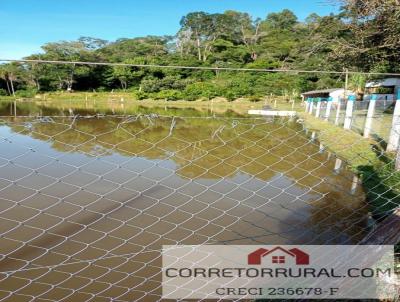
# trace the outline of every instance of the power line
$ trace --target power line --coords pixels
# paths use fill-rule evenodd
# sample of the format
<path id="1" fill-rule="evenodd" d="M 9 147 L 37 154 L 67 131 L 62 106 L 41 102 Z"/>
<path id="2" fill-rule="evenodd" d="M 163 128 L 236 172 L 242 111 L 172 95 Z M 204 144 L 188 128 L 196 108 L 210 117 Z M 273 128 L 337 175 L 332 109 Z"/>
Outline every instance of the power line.
<path id="1" fill-rule="evenodd" d="M 199 70 L 224 71 L 233 71 L 254 72 L 277 73 L 283 72 L 284 73 L 299 73 L 322 74 L 356 74 L 373 75 L 396 76 L 400 76 L 400 73 L 385 73 L 373 72 L 343 71 L 335 71 L 313 70 L 287 69 L 274 69 L 252 68 L 245 68 L 223 67 L 201 66 L 193 66 L 171 65 L 145 64 L 118 63 L 106 62 L 96 62 L 74 61 L 43 60 L 17 59 L 0 59 L 0 62 L 28 63 L 49 64 L 72 65 L 81 65 L 104 66 L 123 66 L 127 67 L 150 68 L 180 69 Z"/>

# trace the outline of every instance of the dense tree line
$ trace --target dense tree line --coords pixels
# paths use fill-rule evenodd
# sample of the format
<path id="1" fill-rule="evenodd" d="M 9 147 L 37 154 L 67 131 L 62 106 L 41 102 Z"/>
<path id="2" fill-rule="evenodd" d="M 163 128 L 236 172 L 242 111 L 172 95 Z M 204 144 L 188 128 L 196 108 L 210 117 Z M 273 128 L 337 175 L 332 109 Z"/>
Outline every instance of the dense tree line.
<path id="1" fill-rule="evenodd" d="M 398 0 L 342 0 L 340 13 L 327 16 L 312 14 L 301 22 L 290 9 L 268 14 L 265 19 L 254 19 L 247 13 L 232 11 L 212 14 L 204 12 L 189 13 L 181 19 L 179 32 L 174 36 L 150 36 L 109 42 L 101 39 L 83 37 L 75 41 L 65 41 L 44 44 L 42 53 L 31 55 L 27 59 L 110 62 L 140 64 L 260 68 L 272 69 L 341 70 L 345 68 L 356 71 L 400 72 L 400 4 Z M 63 90 L 85 91 L 89 90 L 106 91 L 117 89 L 133 91 L 137 98 L 193 99 L 223 96 L 230 100 L 246 96 L 255 98 L 269 94 L 296 96 L 302 90 L 336 87 L 343 85 L 343 77 L 338 75 L 240 72 L 154 68 L 38 64 L 33 63 L 19 64 L 13 63 L 0 65 L 0 95 L 10 95 L 31 96 L 39 92 Z"/>

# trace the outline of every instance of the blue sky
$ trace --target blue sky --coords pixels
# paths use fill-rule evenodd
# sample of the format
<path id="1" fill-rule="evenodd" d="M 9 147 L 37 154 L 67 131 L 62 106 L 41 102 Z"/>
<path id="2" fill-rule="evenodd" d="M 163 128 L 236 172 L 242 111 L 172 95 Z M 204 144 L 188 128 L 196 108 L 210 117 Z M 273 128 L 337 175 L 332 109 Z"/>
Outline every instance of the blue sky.
<path id="1" fill-rule="evenodd" d="M 9 0 L 0 0 L 0 58 L 19 58 L 34 53 L 40 52 L 40 46 L 48 42 L 63 40 L 73 40 L 83 36 L 89 36 L 112 40 L 123 37 L 127 38 L 148 35 L 172 35 L 176 33 L 179 27 L 180 18 L 187 13 L 192 11 L 221 12 L 230 9 L 247 12 L 256 17 L 264 18 L 269 12 L 276 12 L 289 7 L 299 18 L 304 20 L 312 11 L 324 16 L 335 11 L 335 7 L 328 4 L 326 0 L 140 0 Z"/>

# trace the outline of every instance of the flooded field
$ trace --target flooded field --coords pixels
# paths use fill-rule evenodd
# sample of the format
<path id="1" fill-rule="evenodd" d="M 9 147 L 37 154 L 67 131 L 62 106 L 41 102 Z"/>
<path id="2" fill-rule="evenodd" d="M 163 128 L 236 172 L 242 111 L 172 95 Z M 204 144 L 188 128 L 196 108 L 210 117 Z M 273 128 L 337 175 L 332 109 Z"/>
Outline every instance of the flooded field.
<path id="1" fill-rule="evenodd" d="M 3 117 L 0 121 L 0 289 L 0 300 L 11 301 L 53 301 L 153 301 L 161 299 L 161 245 L 166 244 L 315 244 L 356 243 L 364 235 L 368 210 L 362 188 L 351 191 L 353 175 L 343 166 L 340 171 L 334 170 L 336 157 L 328 152 L 321 152 L 317 141 L 312 140 L 296 120 L 251 118 L 231 112 L 219 113 L 217 117 L 210 117 L 208 111 L 168 109 L 143 109 L 125 115 L 119 111 L 115 117 L 106 112 L 85 109 L 73 110 L 78 116 L 58 116 L 71 113 L 68 108 L 47 108 L 30 105 L 49 117 L 18 116 L 28 114 L 19 107 L 17 117 Z M 10 115 L 10 107 L 3 106 L 1 115 Z M 103 112 L 106 116 L 93 116 Z"/>

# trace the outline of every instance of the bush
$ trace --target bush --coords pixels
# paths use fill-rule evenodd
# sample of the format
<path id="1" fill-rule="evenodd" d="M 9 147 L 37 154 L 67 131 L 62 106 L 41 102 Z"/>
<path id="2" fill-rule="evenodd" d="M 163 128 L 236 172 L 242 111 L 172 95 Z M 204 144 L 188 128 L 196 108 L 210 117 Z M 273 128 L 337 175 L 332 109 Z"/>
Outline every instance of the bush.
<path id="1" fill-rule="evenodd" d="M 102 86 L 101 86 L 97 88 L 97 91 L 100 92 L 107 92 L 108 90 L 106 87 Z"/>
<path id="2" fill-rule="evenodd" d="M 183 98 L 182 94 L 180 91 L 176 90 L 163 90 L 153 95 L 154 99 L 164 99 L 168 101 L 173 101 L 178 100 Z"/>
<path id="3" fill-rule="evenodd" d="M 236 99 L 237 98 L 235 92 L 230 90 L 227 90 L 224 94 L 223 92 L 223 96 L 229 101 L 232 101 Z"/>
<path id="4" fill-rule="evenodd" d="M 1 89 L 0 87 L 0 96 L 7 96 L 8 94 L 6 90 L 5 89 Z"/>
<path id="5" fill-rule="evenodd" d="M 215 84 L 207 82 L 196 82 L 198 83 L 194 83 L 187 86 L 183 93 L 185 98 L 190 101 L 196 100 L 201 98 L 202 97 L 209 99 L 219 96 L 221 96 L 221 92 Z"/>
<path id="6" fill-rule="evenodd" d="M 151 78 L 143 79 L 141 82 L 141 86 L 144 92 L 152 93 L 153 92 L 159 92 L 165 90 L 176 90 L 185 89 L 187 85 L 193 82 L 193 80 L 182 79 L 178 76 L 167 76 L 161 79 L 155 78 Z"/>
<path id="7" fill-rule="evenodd" d="M 142 100 L 148 98 L 148 94 L 142 91 L 135 91 L 133 94 L 134 98 L 138 100 Z"/>
<path id="8" fill-rule="evenodd" d="M 258 102 L 262 101 L 262 97 L 258 96 L 252 96 L 247 99 L 251 102 Z"/>
<path id="9" fill-rule="evenodd" d="M 27 89 L 25 90 L 20 90 L 16 91 L 15 95 L 19 97 L 26 98 L 31 98 L 35 97 L 35 96 L 37 93 L 37 89 Z"/>

